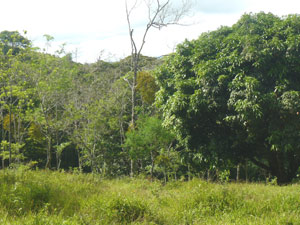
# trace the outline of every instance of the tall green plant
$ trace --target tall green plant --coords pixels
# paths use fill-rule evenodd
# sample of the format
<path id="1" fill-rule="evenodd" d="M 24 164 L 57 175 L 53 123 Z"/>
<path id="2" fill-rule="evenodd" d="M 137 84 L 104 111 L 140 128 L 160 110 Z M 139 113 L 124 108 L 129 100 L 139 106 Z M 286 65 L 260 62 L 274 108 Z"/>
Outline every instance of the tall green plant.
<path id="1" fill-rule="evenodd" d="M 296 175 L 300 162 L 299 130 L 300 126 L 299 113 L 299 90 L 300 57 L 298 50 L 300 46 L 299 32 L 300 18 L 297 14 L 281 18 L 271 14 L 259 13 L 257 14 L 246 14 L 235 24 L 231 27 L 223 27 L 215 31 L 202 34 L 197 40 L 185 42 L 177 47 L 176 53 L 170 57 L 157 75 L 160 88 L 157 99 L 158 104 L 163 112 L 165 124 L 174 130 L 180 143 L 195 154 L 200 153 L 208 160 L 216 165 L 241 162 L 248 160 L 277 177 L 279 183 L 290 182 Z"/>

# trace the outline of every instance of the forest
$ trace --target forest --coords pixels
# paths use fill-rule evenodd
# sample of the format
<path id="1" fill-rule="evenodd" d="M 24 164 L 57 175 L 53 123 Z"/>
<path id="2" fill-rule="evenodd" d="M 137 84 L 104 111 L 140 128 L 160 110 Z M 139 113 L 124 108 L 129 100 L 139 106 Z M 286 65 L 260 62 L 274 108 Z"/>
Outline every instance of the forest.
<path id="1" fill-rule="evenodd" d="M 22 34 L 17 31 L 1 31 L 0 36 L 0 145 L 0 169 L 17 167 L 24 164 L 34 168 L 97 174 L 101 177 L 111 178 L 127 176 L 161 180 L 165 183 L 175 180 L 189 180 L 199 178 L 215 181 L 241 180 L 254 181 L 276 180 L 279 184 L 285 184 L 297 180 L 299 174 L 300 156 L 300 16 L 295 14 L 280 18 L 271 13 L 244 14 L 237 23 L 230 27 L 221 27 L 217 30 L 201 34 L 198 39 L 184 42 L 178 45 L 175 52 L 162 57 L 156 58 L 141 55 L 137 70 L 133 70 L 133 55 L 112 63 L 99 59 L 96 63 L 85 64 L 77 63 L 72 54 L 65 51 L 64 46 L 54 54 L 49 53 L 52 37 L 45 34 L 45 49 L 37 49 L 26 37 L 26 33 Z"/>

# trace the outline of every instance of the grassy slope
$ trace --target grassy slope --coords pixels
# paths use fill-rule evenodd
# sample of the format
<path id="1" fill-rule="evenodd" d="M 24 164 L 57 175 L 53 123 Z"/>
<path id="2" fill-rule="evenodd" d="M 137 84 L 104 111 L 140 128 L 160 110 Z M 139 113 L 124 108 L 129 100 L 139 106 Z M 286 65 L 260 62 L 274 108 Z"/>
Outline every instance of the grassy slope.
<path id="1" fill-rule="evenodd" d="M 138 179 L 102 180 L 96 176 L 91 175 L 38 171 L 18 170 L 0 171 L 0 224 L 84 224 L 179 224 L 300 224 L 300 185 L 293 185 L 282 187 L 259 184 L 212 184 L 197 179 L 189 182 L 171 182 L 164 186 L 161 183 Z"/>

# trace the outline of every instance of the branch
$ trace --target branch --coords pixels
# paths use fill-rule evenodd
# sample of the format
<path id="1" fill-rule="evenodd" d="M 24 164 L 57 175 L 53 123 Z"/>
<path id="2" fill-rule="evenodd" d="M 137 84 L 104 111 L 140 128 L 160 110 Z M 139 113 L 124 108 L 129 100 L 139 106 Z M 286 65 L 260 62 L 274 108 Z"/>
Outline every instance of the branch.
<path id="1" fill-rule="evenodd" d="M 256 165 L 259 167 L 260 167 L 268 171 L 270 171 L 271 168 L 265 164 L 260 162 L 253 157 L 254 158 L 250 158 L 250 162 L 251 161 Z"/>
<path id="2" fill-rule="evenodd" d="M 133 6 L 129 10 L 127 0 L 125 0 L 126 13 L 128 26 L 132 53 L 131 51 L 132 58 L 131 65 L 135 72 L 135 75 L 138 68 L 139 60 L 140 56 L 145 44 L 147 35 L 151 27 L 160 29 L 169 25 L 180 25 L 179 20 L 190 11 L 191 7 L 191 0 L 182 0 L 182 5 L 179 7 L 172 7 L 170 0 L 163 1 L 161 0 L 144 0 L 144 4 L 145 3 L 148 10 L 148 24 L 147 24 L 142 37 L 141 44 L 139 47 L 137 46 L 133 36 L 133 32 L 132 25 L 130 20 L 130 16 L 132 12 L 137 6 L 138 0 L 136 0 Z"/>
<path id="3" fill-rule="evenodd" d="M 128 79 L 124 77 L 123 76 L 123 80 L 127 82 L 131 89 L 132 89 L 132 85 Z"/>
<path id="4" fill-rule="evenodd" d="M 148 9 L 148 14 L 149 22 L 146 27 L 143 37 L 141 46 L 138 53 L 138 58 L 143 48 L 145 44 L 146 38 L 148 32 L 151 27 L 154 27 L 155 21 L 159 14 L 166 8 L 169 3 L 169 0 L 163 5 L 160 4 L 160 0 L 157 0 L 157 6 L 153 16 L 151 17 L 151 4 L 149 3 L 147 4 L 146 2 Z"/>
<path id="5" fill-rule="evenodd" d="M 130 10 L 128 10 L 128 7 L 127 0 L 125 0 L 126 15 L 127 19 L 128 26 L 130 38 L 132 51 L 132 55 L 136 54 L 137 53 L 137 49 L 133 36 L 133 31 L 134 31 L 131 27 L 130 16 L 132 12 L 132 10 L 136 7 L 137 3 L 137 0 L 136 0 L 134 4 Z"/>

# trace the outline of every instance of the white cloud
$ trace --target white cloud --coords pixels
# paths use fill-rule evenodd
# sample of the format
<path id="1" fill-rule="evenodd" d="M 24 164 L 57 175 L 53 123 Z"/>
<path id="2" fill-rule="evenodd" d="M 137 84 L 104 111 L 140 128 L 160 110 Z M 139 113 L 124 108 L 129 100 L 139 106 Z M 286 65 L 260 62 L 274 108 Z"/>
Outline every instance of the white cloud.
<path id="1" fill-rule="evenodd" d="M 45 42 L 43 38 L 44 33 L 54 36 L 55 40 L 52 45 L 54 50 L 63 43 L 67 43 L 67 50 L 72 51 L 78 50 L 78 60 L 81 62 L 94 62 L 99 56 L 102 49 L 118 58 L 126 56 L 130 54 L 130 46 L 125 11 L 125 5 L 124 0 L 25 0 L 14 0 L 4 1 L 1 2 L 0 21 L 0 30 L 16 30 L 20 31 L 24 30 L 28 30 L 28 38 L 34 40 L 35 45 L 43 47 Z M 186 22 L 195 24 L 191 26 L 173 26 L 165 28 L 160 31 L 152 29 L 147 38 L 145 47 L 142 53 L 146 55 L 159 56 L 173 51 L 174 47 L 185 39 L 192 39 L 196 38 L 203 32 L 216 29 L 222 25 L 231 25 L 237 21 L 244 12 L 261 12 L 259 11 L 271 12 L 280 16 L 292 13 L 296 13 L 300 11 L 300 0 L 220 0 L 189 0 L 198 2 L 195 8 L 195 14 L 193 18 L 186 18 Z M 141 28 L 145 28 L 146 12 L 138 8 L 132 16 L 134 29 L 137 40 L 141 40 Z"/>
<path id="2" fill-rule="evenodd" d="M 247 6 L 247 1 L 237 0 L 201 0 L 197 2 L 197 11 L 207 14 L 217 14 L 215 13 L 222 14 L 230 14 L 239 12 L 244 10 Z"/>
<path id="3" fill-rule="evenodd" d="M 300 12 L 300 1 L 298 0 L 283 0 L 285 1 L 279 0 L 247 0 L 248 2 L 247 12 L 258 12 L 262 11 L 266 12 L 270 12 L 276 15 L 282 16 L 290 14 L 296 14 Z"/>

